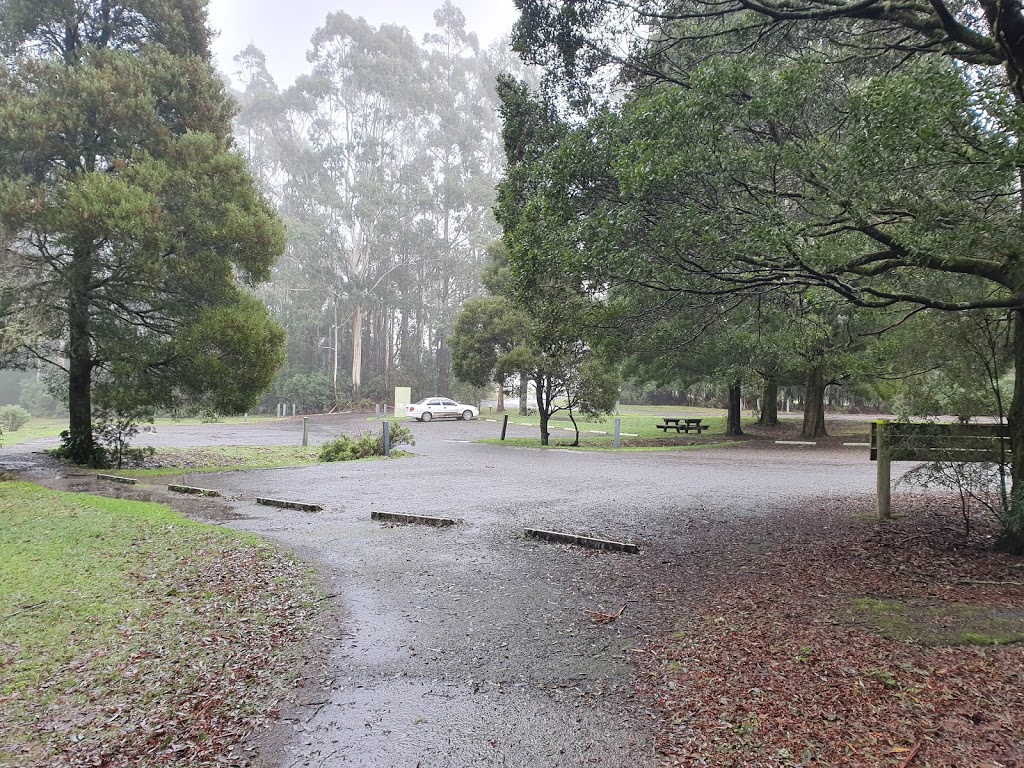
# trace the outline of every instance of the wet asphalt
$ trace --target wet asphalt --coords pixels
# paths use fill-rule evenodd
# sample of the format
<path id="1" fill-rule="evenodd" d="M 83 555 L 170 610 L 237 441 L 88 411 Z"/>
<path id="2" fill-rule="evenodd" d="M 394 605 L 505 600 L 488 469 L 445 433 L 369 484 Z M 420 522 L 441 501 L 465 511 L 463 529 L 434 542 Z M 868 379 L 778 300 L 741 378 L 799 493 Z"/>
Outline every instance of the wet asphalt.
<path id="1" fill-rule="evenodd" d="M 285 720 L 256 741 L 261 766 L 460 768 L 483 766 L 654 766 L 657 760 L 652 722 L 643 718 L 630 659 L 645 644 L 644 604 L 654 594 L 643 578 L 647 564 L 680 562 L 692 552 L 691 531 L 707 524 L 738 530 L 760 525 L 769 539 L 770 512 L 812 498 L 872 494 L 875 472 L 865 449 L 763 448 L 736 447 L 695 451 L 607 453 L 513 448 L 471 442 L 498 434 L 500 424 L 483 421 L 411 423 L 417 440 L 411 457 L 290 469 L 194 475 L 194 484 L 223 491 L 236 515 L 224 524 L 266 537 L 297 552 L 319 571 L 337 618 L 324 641 L 327 655 L 323 670 L 304 689 Z M 152 445 L 293 444 L 301 440 L 301 419 L 257 424 L 168 428 L 142 439 Z M 524 538 L 525 527 L 552 529 L 639 544 L 641 554 L 601 553 Z M 310 441 L 377 426 L 358 417 L 312 417 Z M 449 529 L 371 521 L 373 510 L 459 518 L 463 522 Z M 313 513 L 256 505 L 255 496 L 315 503 L 324 509 Z M 625 606 L 620 620 L 595 625 L 592 612 L 613 613 Z M 509 435 L 536 436 L 536 430 L 512 425 Z"/>

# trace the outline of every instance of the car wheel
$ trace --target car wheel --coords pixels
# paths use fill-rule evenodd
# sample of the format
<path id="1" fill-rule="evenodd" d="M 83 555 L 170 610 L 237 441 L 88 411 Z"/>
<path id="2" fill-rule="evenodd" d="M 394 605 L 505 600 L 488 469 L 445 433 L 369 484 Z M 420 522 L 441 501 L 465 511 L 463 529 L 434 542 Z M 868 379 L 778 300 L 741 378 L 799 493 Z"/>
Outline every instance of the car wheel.
<path id="1" fill-rule="evenodd" d="M 432 418 L 432 414 L 428 411 L 425 411 L 420 418 L 421 421 L 425 422 L 429 422 Z"/>
<path id="2" fill-rule="evenodd" d="M 462 413 L 462 419 L 465 420 L 470 420 L 473 418 L 473 414 L 471 410 L 467 410 Z"/>

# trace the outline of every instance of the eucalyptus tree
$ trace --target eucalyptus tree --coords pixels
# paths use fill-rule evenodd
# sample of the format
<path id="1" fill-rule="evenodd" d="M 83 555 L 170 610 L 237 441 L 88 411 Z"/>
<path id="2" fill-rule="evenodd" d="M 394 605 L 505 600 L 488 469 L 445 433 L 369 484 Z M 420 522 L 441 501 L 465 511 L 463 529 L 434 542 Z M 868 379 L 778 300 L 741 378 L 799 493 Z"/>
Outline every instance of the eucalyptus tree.
<path id="1" fill-rule="evenodd" d="M 314 33 L 309 57 L 313 73 L 298 79 L 289 97 L 291 110 L 306 124 L 302 137 L 311 168 L 309 176 L 300 180 L 309 205 L 326 228 L 321 275 L 329 283 L 335 312 L 342 308 L 349 314 L 351 333 L 351 395 L 360 394 L 363 368 L 364 315 L 376 286 L 394 266 L 390 237 L 402 227 L 395 221 L 402 216 L 403 172 L 411 159 L 413 142 L 423 105 L 422 53 L 406 29 L 388 24 L 376 28 L 341 11 L 328 16 L 324 25 Z"/>
<path id="2" fill-rule="evenodd" d="M 425 213 L 435 232 L 433 301 L 439 392 L 448 393 L 451 357 L 446 343 L 461 303 L 481 293 L 480 273 L 484 265 L 487 245 L 498 234 L 492 211 L 495 187 L 502 167 L 492 71 L 487 57 L 481 50 L 476 35 L 466 29 L 465 15 L 449 0 L 433 13 L 437 32 L 425 36 L 425 79 L 430 107 L 425 116 L 421 150 L 430 169 L 423 179 L 427 201 Z"/>
<path id="3" fill-rule="evenodd" d="M 211 67 L 205 4 L 201 0 L 28 2 L 11 0 L 0 5 L 0 231 L 6 232 L 0 292 L 0 332 L 15 361 L 36 358 L 64 368 L 68 376 L 69 452 L 74 461 L 87 462 L 94 456 L 93 396 L 122 410 L 193 402 L 221 411 L 245 410 L 268 384 L 281 360 L 283 333 L 243 286 L 265 280 L 284 243 L 283 228 L 256 188 L 243 158 L 231 148 L 232 103 Z"/>

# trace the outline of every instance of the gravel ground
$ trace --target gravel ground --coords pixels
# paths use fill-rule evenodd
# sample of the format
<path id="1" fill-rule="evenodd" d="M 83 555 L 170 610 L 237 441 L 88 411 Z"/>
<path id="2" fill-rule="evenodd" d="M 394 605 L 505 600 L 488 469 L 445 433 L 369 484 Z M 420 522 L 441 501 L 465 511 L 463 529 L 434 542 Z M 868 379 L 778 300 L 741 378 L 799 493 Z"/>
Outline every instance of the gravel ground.
<path id="1" fill-rule="evenodd" d="M 873 493 L 875 472 L 863 449 L 737 447 L 696 451 L 619 453 L 507 448 L 468 442 L 497 434 L 498 424 L 483 421 L 412 423 L 417 442 L 413 458 L 192 477 L 195 485 L 223 490 L 234 513 L 219 522 L 269 538 L 296 551 L 321 570 L 337 619 L 325 640 L 326 660 L 281 724 L 252 744 L 265 767 L 415 766 L 654 766 L 654 735 L 641 694 L 635 693 L 630 654 L 648 634 L 666 630 L 665 618 L 686 595 L 658 593 L 651 576 L 666 567 L 686 567 L 694 557 L 693 533 L 709 529 L 772 541 L 771 513 L 805 499 Z M 302 436 L 301 421 L 163 428 L 141 440 L 151 445 L 293 444 Z M 599 553 L 524 539 L 523 527 L 547 528 L 638 543 L 642 554 Z M 369 519 L 374 510 L 457 517 L 465 522 L 453 528 L 387 525 Z M 369 426 L 361 417 L 319 417 L 311 423 L 311 442 Z M 324 511 L 308 513 L 255 505 L 255 495 L 319 503 Z M 624 605 L 622 616 L 612 623 L 594 624 L 590 612 L 613 613 Z M 510 434 L 535 434 L 535 430 L 512 426 Z"/>

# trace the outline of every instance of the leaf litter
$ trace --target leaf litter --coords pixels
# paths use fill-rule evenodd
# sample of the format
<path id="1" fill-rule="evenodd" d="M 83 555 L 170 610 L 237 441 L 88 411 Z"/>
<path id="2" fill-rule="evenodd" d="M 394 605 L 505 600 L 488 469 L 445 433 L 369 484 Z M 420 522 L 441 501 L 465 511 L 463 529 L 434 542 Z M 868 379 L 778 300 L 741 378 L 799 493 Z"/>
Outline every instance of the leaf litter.
<path id="1" fill-rule="evenodd" d="M 1024 616 L 1022 560 L 990 551 L 994 529 L 982 525 L 970 540 L 949 524 L 951 499 L 919 494 L 899 497 L 906 514 L 887 524 L 872 520 L 871 500 L 862 498 L 827 501 L 776 515 L 753 538 L 757 525 L 695 528 L 687 556 L 664 558 L 656 574 L 644 574 L 651 589 L 653 620 L 666 628 L 630 654 L 642 671 L 640 689 L 652 704 L 664 766 L 893 766 L 897 768 L 972 766 L 991 768 L 1024 766 L 1024 642 L 999 643 L 1000 633 L 985 634 L 985 615 L 996 625 L 1007 616 Z M 912 615 L 912 621 L 948 626 L 952 632 L 922 632 L 923 642 L 885 636 L 901 606 L 929 605 L 931 613 Z M 971 633 L 956 629 L 962 605 L 973 609 Z"/>

